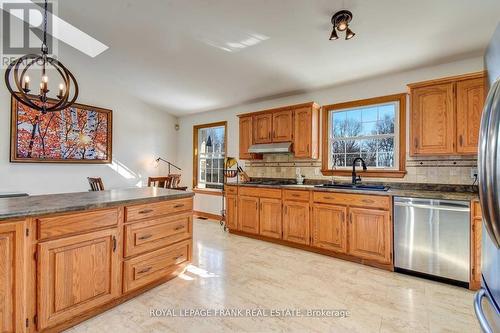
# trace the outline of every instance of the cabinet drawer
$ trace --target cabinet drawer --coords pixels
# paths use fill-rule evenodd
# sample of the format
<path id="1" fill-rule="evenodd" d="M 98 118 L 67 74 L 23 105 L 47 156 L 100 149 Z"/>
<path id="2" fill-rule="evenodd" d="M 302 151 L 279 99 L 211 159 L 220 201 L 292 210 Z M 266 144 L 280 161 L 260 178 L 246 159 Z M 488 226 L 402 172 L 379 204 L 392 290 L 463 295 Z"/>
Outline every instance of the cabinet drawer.
<path id="1" fill-rule="evenodd" d="M 248 187 L 240 187 L 239 190 L 239 195 L 244 196 L 263 197 L 272 198 L 276 198 L 280 199 L 281 197 L 281 189 L 266 188 Z"/>
<path id="2" fill-rule="evenodd" d="M 237 195 L 238 191 L 238 187 L 236 186 L 227 186 L 226 184 L 225 189 L 226 195 Z"/>
<path id="3" fill-rule="evenodd" d="M 145 286 L 155 281 L 181 272 L 184 265 L 180 265 L 191 260 L 192 240 L 187 240 L 155 251 L 124 261 L 124 270 L 123 291 L 126 292 Z"/>
<path id="4" fill-rule="evenodd" d="M 284 200 L 292 200 L 305 201 L 309 201 L 309 197 L 310 197 L 309 191 L 299 190 L 284 190 L 283 192 L 283 196 Z"/>
<path id="5" fill-rule="evenodd" d="M 125 226 L 125 258 L 170 245 L 177 242 L 191 237 L 192 231 L 192 213 L 185 213 L 179 215 L 164 217 L 131 224 Z"/>
<path id="6" fill-rule="evenodd" d="M 390 209 L 390 199 L 388 196 L 372 195 L 353 194 L 349 194 L 334 192 L 314 192 L 313 196 L 314 202 L 325 203 L 337 204 L 341 205 L 356 206 L 366 208 L 372 208 L 388 210 Z"/>
<path id="7" fill-rule="evenodd" d="M 113 209 L 67 214 L 57 216 L 40 218 L 37 219 L 38 236 L 39 240 L 69 235 L 117 225 L 118 221 L 118 208 L 113 208 Z"/>
<path id="8" fill-rule="evenodd" d="M 126 222 L 134 221 L 163 215 L 192 210 L 193 206 L 192 198 L 188 198 L 184 199 L 159 202 L 147 204 L 138 205 L 130 206 L 125 207 Z"/>

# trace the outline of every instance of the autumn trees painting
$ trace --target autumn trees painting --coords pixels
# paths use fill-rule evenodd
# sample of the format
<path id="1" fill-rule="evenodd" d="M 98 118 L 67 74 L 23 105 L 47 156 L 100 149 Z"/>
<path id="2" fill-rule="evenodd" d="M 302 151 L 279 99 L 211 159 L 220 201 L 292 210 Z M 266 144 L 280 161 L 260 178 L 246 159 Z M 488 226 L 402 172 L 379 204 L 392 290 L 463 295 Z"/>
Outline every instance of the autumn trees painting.
<path id="1" fill-rule="evenodd" d="M 61 111 L 51 112 L 44 114 L 20 103 L 13 99 L 12 106 L 11 161 L 16 162 L 69 162 L 92 163 L 111 163 L 112 114 L 111 110 L 76 104 L 71 107 Z"/>

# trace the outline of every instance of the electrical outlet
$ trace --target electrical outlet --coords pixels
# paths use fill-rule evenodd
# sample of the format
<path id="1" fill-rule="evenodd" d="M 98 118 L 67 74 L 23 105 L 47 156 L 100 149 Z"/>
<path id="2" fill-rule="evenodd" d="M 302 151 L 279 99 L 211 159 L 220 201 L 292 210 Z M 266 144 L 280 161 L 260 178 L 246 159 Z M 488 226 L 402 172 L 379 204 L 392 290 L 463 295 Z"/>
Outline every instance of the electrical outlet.
<path id="1" fill-rule="evenodd" d="M 477 167 L 473 167 L 472 169 L 471 167 L 470 173 L 471 171 L 470 176 L 472 179 L 476 179 L 478 176 L 478 169 Z"/>
<path id="2" fill-rule="evenodd" d="M 320 176 L 321 174 L 320 168 L 315 168 L 314 171 L 315 176 Z"/>

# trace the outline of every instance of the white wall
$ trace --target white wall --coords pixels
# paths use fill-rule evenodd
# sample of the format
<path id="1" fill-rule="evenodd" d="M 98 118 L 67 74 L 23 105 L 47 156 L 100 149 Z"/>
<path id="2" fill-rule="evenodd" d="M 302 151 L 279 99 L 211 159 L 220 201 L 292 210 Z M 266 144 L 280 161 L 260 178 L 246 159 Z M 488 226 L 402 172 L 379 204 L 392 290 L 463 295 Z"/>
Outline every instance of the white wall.
<path id="1" fill-rule="evenodd" d="M 72 164 L 39 164 L 9 163 L 10 125 L 10 96 L 6 88 L 0 89 L 0 134 L 0 192 L 18 191 L 36 194 L 83 191 L 88 191 L 87 175 L 102 177 L 106 188 L 135 186 L 149 176 L 167 173 L 164 166 L 154 167 L 154 157 L 159 156 L 174 160 L 176 156 L 176 133 L 174 127 L 177 119 L 166 112 L 150 107 L 129 94 L 121 90 L 119 84 L 103 75 L 104 71 L 92 66 L 92 62 L 98 62 L 98 58 L 81 61 L 83 55 L 73 57 L 69 55 L 61 57 L 62 62 L 70 69 L 77 78 L 80 88 L 79 103 L 97 106 L 113 110 L 113 165 Z"/>
<path id="2" fill-rule="evenodd" d="M 440 65 L 391 74 L 314 91 L 297 95 L 241 105 L 229 108 L 180 117 L 179 121 L 180 129 L 178 133 L 178 155 L 177 160 L 183 170 L 182 183 L 187 186 L 192 186 L 192 147 L 193 125 L 227 120 L 228 124 L 227 152 L 228 156 L 238 156 L 238 121 L 237 114 L 256 111 L 264 109 L 312 101 L 324 105 L 367 98 L 406 92 L 408 83 L 477 71 L 483 70 L 483 60 L 480 56 L 473 58 Z M 346 64 L 339 64 L 339 66 L 346 66 Z M 214 211 L 220 210 L 218 206 Z"/>

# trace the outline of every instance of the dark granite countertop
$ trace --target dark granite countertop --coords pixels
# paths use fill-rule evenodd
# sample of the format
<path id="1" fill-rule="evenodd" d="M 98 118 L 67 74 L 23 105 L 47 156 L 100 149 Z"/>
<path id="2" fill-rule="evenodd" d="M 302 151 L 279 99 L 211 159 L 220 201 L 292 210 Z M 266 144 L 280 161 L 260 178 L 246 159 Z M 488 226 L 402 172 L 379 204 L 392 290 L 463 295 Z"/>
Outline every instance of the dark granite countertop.
<path id="1" fill-rule="evenodd" d="M 38 216 L 49 214 L 84 210 L 117 206 L 127 204 L 137 204 L 154 202 L 184 198 L 192 197 L 194 193 L 185 191 L 148 187 L 142 188 L 130 188 L 118 189 L 95 192 L 87 192 L 41 195 L 24 197 L 4 198 L 0 198 L 0 220 L 4 220 L 12 218 Z"/>
<path id="2" fill-rule="evenodd" d="M 422 185 L 418 184 L 402 183 L 383 183 L 391 189 L 387 191 L 358 190 L 327 188 L 320 188 L 313 186 L 316 184 L 311 184 L 299 185 L 295 184 L 285 185 L 272 185 L 239 183 L 238 186 L 275 188 L 292 189 L 332 192 L 357 194 L 376 195 L 384 195 L 410 197 L 439 199 L 450 200 L 457 200 L 468 201 L 478 199 L 478 192 L 471 190 L 470 186 L 457 185 L 429 184 Z M 229 184 L 233 186 L 238 184 Z"/>

